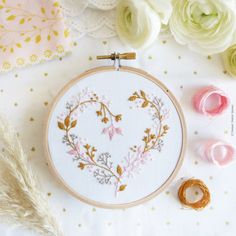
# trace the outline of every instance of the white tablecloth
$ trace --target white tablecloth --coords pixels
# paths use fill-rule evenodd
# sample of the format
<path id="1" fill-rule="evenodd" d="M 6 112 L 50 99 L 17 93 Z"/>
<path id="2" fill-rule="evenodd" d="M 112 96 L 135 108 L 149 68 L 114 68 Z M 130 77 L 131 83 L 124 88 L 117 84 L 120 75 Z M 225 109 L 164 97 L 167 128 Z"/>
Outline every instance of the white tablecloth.
<path id="1" fill-rule="evenodd" d="M 188 146 L 184 163 L 174 182 L 161 194 L 153 200 L 145 204 L 126 210 L 109 210 L 96 208 L 85 204 L 74 198 L 64 191 L 51 174 L 48 169 L 43 149 L 44 125 L 50 104 L 57 93 L 66 83 L 79 74 L 87 69 L 101 65 L 109 65 L 109 61 L 96 61 L 96 54 L 106 54 L 116 51 L 123 52 L 130 51 L 122 45 L 117 39 L 99 40 L 85 37 L 74 44 L 72 53 L 61 60 L 57 60 L 0 75 L 0 112 L 10 120 L 19 132 L 25 149 L 34 168 L 40 178 L 41 186 L 65 232 L 65 236 L 121 236 L 125 235 L 134 236 L 167 236 L 171 235 L 212 236 L 231 236 L 236 235 L 236 193 L 235 182 L 236 174 L 234 165 L 221 169 L 203 161 L 196 155 L 196 143 L 207 138 L 218 138 L 235 143 L 235 128 L 234 107 L 236 103 L 236 80 L 231 79 L 225 73 L 219 56 L 205 57 L 191 52 L 185 47 L 178 45 L 171 39 L 164 41 L 160 41 L 145 51 L 137 51 L 137 61 L 123 61 L 124 65 L 134 66 L 145 70 L 159 78 L 174 94 L 180 102 L 186 117 L 188 132 Z M 192 109 L 191 98 L 194 92 L 201 87 L 210 84 L 220 87 L 230 95 L 233 104 L 224 115 L 213 118 L 208 118 L 198 114 Z M 209 186 L 212 196 L 211 205 L 202 211 L 187 210 L 182 207 L 177 198 L 177 190 L 182 177 L 194 177 L 202 179 Z M 34 233 L 4 224 L 0 224 L 0 236 L 22 236 L 37 235 Z"/>

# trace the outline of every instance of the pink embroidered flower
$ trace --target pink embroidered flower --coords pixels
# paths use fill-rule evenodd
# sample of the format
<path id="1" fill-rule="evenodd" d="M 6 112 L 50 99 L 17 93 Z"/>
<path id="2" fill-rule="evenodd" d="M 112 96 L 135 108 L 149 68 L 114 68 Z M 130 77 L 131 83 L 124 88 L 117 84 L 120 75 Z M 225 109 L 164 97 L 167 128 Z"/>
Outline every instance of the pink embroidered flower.
<path id="1" fill-rule="evenodd" d="M 73 155 L 74 155 L 74 156 L 78 154 L 80 150 L 80 146 L 78 142 L 75 144 L 75 148 L 72 149 L 67 152 L 68 154 Z"/>
<path id="2" fill-rule="evenodd" d="M 110 126 L 103 129 L 102 134 L 108 134 L 110 140 L 112 140 L 115 134 L 122 135 L 122 129 L 118 127 L 114 127 L 114 125 L 110 125 Z"/>

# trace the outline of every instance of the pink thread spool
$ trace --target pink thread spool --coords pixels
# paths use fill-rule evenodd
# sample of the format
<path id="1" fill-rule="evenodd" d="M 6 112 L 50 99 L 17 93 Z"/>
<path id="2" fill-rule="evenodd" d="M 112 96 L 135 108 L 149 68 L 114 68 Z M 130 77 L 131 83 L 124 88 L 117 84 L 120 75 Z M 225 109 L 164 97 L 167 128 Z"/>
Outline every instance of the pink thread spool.
<path id="1" fill-rule="evenodd" d="M 224 166 L 228 165 L 234 161 L 235 160 L 236 152 L 235 148 L 230 144 L 224 141 L 218 140 L 208 140 L 201 145 L 199 151 L 201 158 L 218 166 Z"/>
<path id="2" fill-rule="evenodd" d="M 202 114 L 210 116 L 214 116 L 219 115 L 227 109 L 230 103 L 229 97 L 225 94 L 225 92 L 218 88 L 213 86 L 208 86 L 198 91 L 193 98 L 193 104 L 196 111 Z"/>

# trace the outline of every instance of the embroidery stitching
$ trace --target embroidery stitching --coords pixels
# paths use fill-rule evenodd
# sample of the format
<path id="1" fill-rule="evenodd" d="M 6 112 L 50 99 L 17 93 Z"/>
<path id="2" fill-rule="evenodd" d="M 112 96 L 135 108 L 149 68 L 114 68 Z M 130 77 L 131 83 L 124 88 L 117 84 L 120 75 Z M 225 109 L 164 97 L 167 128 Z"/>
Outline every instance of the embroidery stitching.
<path id="1" fill-rule="evenodd" d="M 104 124 L 110 123 L 110 125 L 102 130 L 102 134 L 108 134 L 110 142 L 115 134 L 122 134 L 121 128 L 113 126 L 115 121 L 117 123 L 123 119 L 121 114 L 116 115 L 112 113 L 109 107 L 109 103 L 104 97 L 100 98 L 97 94 L 85 88 L 77 97 L 73 97 L 72 101 L 68 102 L 66 106 L 67 113 L 58 117 L 58 128 L 64 131 L 65 133 L 62 140 L 63 143 L 71 149 L 67 153 L 73 156 L 73 161 L 78 162 L 78 168 L 81 170 L 88 169 L 88 171 L 93 173 L 93 175 L 100 184 L 113 185 L 115 186 L 115 196 L 116 194 L 125 190 L 127 186 L 125 183 L 127 178 L 134 177 L 135 174 L 140 173 L 141 167 L 151 160 L 150 155 L 151 151 L 156 151 L 161 152 L 164 143 L 163 139 L 167 134 L 170 127 L 162 122 L 168 117 L 168 111 L 164 107 L 162 100 L 155 96 L 149 96 L 142 90 L 134 92 L 133 95 L 128 98 L 128 101 L 135 102 L 138 107 L 151 110 L 150 114 L 154 124 L 152 128 L 145 128 L 144 135 L 142 141 L 142 145 L 130 147 L 130 150 L 124 159 L 125 165 L 118 164 L 114 169 L 111 154 L 107 152 L 102 153 L 98 155 L 95 147 L 88 144 L 84 144 L 78 136 L 71 132 L 78 124 L 78 120 L 75 118 L 78 116 L 78 112 L 83 113 L 85 108 L 94 105 L 99 106 L 99 110 L 95 109 L 96 114 Z"/>

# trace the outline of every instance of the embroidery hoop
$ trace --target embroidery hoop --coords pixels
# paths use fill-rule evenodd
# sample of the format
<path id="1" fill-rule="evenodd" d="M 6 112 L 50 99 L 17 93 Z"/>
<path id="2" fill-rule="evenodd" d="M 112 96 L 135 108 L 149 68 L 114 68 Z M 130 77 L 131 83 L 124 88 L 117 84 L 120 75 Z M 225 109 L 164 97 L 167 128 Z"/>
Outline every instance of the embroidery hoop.
<path id="1" fill-rule="evenodd" d="M 75 78 L 62 88 L 54 100 L 49 110 L 49 114 L 47 118 L 46 126 L 45 139 L 45 147 L 46 155 L 49 167 L 51 172 L 65 190 L 78 199 L 86 203 L 100 208 L 119 209 L 132 207 L 143 203 L 155 197 L 160 193 L 170 184 L 177 174 L 183 162 L 186 146 L 186 126 L 184 116 L 181 108 L 179 104 L 174 96 L 165 85 L 153 76 L 142 70 L 133 67 L 121 66 L 120 61 L 120 57 L 117 61 L 116 55 L 127 55 L 128 54 L 110 54 L 112 55 L 103 57 L 99 59 L 110 59 L 114 60 L 114 66 L 103 66 L 91 69 L 81 74 Z M 168 97 L 173 104 L 178 114 L 179 119 L 181 124 L 182 138 L 180 154 L 177 162 L 175 167 L 172 172 L 163 184 L 158 188 L 154 191 L 142 198 L 134 201 L 120 204 L 111 204 L 93 200 L 80 194 L 73 189 L 68 184 L 59 173 L 56 167 L 53 162 L 50 152 L 48 135 L 49 135 L 50 122 L 55 108 L 61 98 L 65 93 L 67 91 L 80 81 L 91 76 L 95 74 L 110 71 L 120 71 L 130 73 L 141 77 L 152 82 L 162 90 Z M 129 58 L 130 54 L 129 53 L 128 59 L 133 59 L 133 55 Z M 127 57 L 125 56 L 121 59 L 127 59 Z"/>

